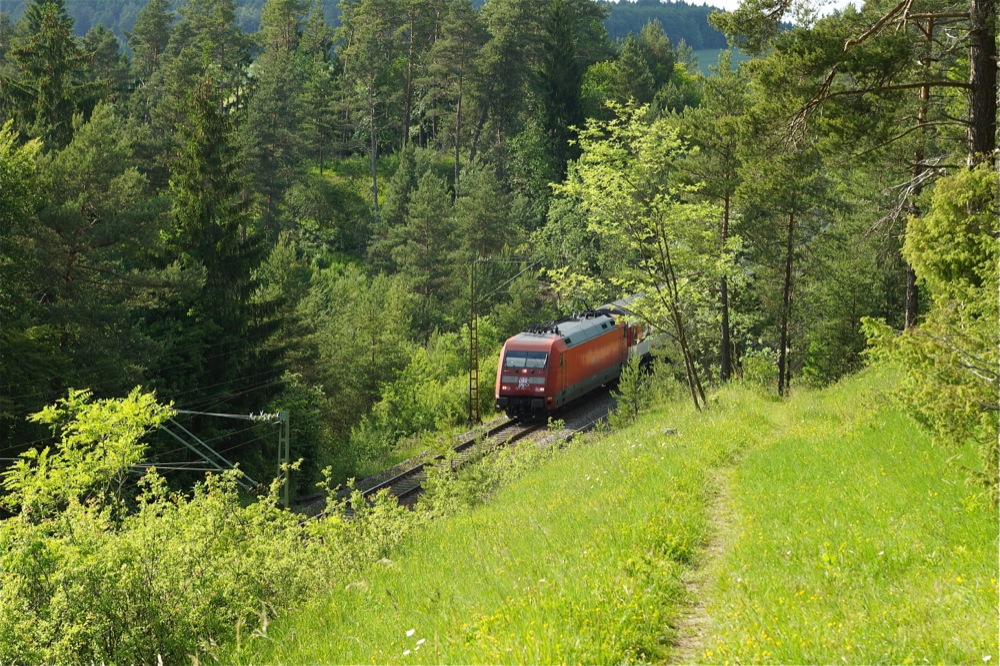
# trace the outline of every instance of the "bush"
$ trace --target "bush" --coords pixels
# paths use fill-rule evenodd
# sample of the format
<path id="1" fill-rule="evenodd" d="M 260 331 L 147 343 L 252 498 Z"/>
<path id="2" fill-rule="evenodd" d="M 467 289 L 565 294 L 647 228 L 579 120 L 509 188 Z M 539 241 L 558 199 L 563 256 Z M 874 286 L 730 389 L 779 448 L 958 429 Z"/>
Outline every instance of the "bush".
<path id="1" fill-rule="evenodd" d="M 609 423 L 615 428 L 622 428 L 635 421 L 644 408 L 650 404 L 651 398 L 649 391 L 650 379 L 649 374 L 638 357 L 633 357 L 622 369 L 617 388 L 613 395 L 616 399 L 616 408 L 608 416 Z"/>
<path id="2" fill-rule="evenodd" d="M 769 348 L 747 351 L 741 359 L 742 371 L 742 378 L 744 382 L 753 386 L 776 391 L 778 377 L 777 352 Z"/>
<path id="3" fill-rule="evenodd" d="M 173 412 L 137 389 L 126 399 L 92 401 L 89 392 L 77 391 L 35 417 L 55 426 L 61 437 L 54 450 L 32 451 L 4 478 L 4 505 L 14 514 L 0 524 L 0 663 L 156 663 L 180 663 L 200 654 L 214 655 L 218 643 L 240 641 L 242 632 L 265 632 L 268 618 L 382 558 L 423 519 L 383 493 L 368 502 L 356 491 L 350 499 L 354 520 L 344 520 L 345 500 L 330 502 L 328 519 L 301 525 L 300 517 L 277 507 L 279 483 L 273 482 L 269 492 L 249 503 L 238 493 L 238 470 L 209 476 L 188 495 L 169 491 L 164 479 L 151 469 L 140 481 L 136 495 L 127 497 L 121 480 L 143 456 L 142 436 Z"/>

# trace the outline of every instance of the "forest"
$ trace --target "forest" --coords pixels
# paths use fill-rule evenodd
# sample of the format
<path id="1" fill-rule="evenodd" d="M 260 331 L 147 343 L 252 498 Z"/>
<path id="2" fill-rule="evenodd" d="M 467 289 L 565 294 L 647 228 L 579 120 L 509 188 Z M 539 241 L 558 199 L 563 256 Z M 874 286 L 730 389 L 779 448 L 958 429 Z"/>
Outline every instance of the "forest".
<path id="1" fill-rule="evenodd" d="M 0 457 L 4 467 L 0 538 L 25 573 L 24 604 L 44 598 L 33 552 L 58 528 L 52 516 L 85 516 L 97 532 L 185 511 L 181 496 L 204 478 L 205 460 L 192 461 L 192 441 L 203 443 L 242 469 L 195 491 L 200 502 L 269 484 L 280 452 L 276 413 L 289 413 L 294 494 L 312 492 L 323 475 L 331 485 L 367 473 L 467 422 L 471 325 L 478 333 L 480 411 L 491 413 L 497 349 L 526 325 L 637 293 L 636 316 L 662 334 L 663 366 L 697 410 L 710 409 L 710 388 L 751 376 L 766 383 L 777 401 L 799 386 L 827 386 L 878 357 L 902 368 L 895 396 L 939 442 L 978 445 L 982 464 L 968 476 L 995 494 L 997 475 L 997 330 L 996 0 L 933 0 L 854 6 L 822 17 L 786 0 L 745 0 L 736 12 L 713 12 L 708 20 L 751 59 L 734 68 L 726 51 L 709 77 L 697 73 L 673 26 L 653 19 L 612 36 L 607 4 L 581 0 L 406 0 L 340 0 L 335 27 L 320 2 L 271 0 L 261 3 L 258 29 L 248 32 L 236 0 L 150 0 L 137 9 L 125 44 L 104 24 L 78 35 L 67 0 L 29 0 L 17 18 L 0 14 Z M 38 661 L 75 654 L 55 621 Z M 270 514 L 252 513 L 232 529 L 278 529 Z"/>
<path id="2" fill-rule="evenodd" d="M 270 413 L 294 404 L 293 456 L 312 466 L 299 476 L 304 490 L 328 463 L 345 479 L 410 436 L 465 419 L 471 263 L 482 263 L 482 283 L 501 287 L 474 296 L 483 345 L 482 408 L 490 409 L 490 356 L 502 339 L 534 321 L 653 288 L 645 319 L 671 336 L 665 352 L 699 404 L 706 385 L 739 375 L 748 362 L 773 367 L 780 395 L 795 381 L 825 384 L 860 367 L 868 336 L 916 365 L 909 393 L 930 424 L 953 437 L 988 434 L 992 401 L 990 291 L 995 284 L 988 169 L 995 147 L 995 85 L 994 8 L 978 9 L 989 21 L 969 24 L 968 7 L 936 5 L 916 17 L 854 8 L 787 31 L 755 4 L 711 19 L 754 59 L 734 71 L 724 53 L 714 76 L 702 78 L 656 20 L 624 39 L 612 40 L 603 23 L 609 8 L 587 0 L 493 0 L 480 11 L 468 0 L 344 0 L 339 28 L 328 27 L 322 5 L 290 0 L 266 2 L 257 33 L 241 32 L 233 0 L 150 1 L 137 15 L 125 55 L 115 35 L 101 25 L 76 38 L 64 0 L 32 0 L 16 24 L 4 19 L 0 69 L 3 133 L 3 264 L 0 422 L 6 459 L 45 441 L 48 429 L 25 418 L 77 389 L 112 398 L 140 385 L 186 413 L 181 426 L 229 453 L 252 478 L 269 475 L 277 438 L 203 413 Z M 189 453 L 164 435 L 149 449 L 150 462 L 181 463 Z M 948 403 L 927 398 L 942 380 L 962 387 Z M 946 358 L 954 365 L 947 379 L 916 368 Z"/>
<path id="3" fill-rule="evenodd" d="M 305 459 L 299 490 L 307 491 L 327 464 L 345 479 L 422 433 L 463 422 L 467 414 L 470 308 L 474 297 L 481 348 L 481 408 L 491 410 L 491 359 L 501 341 L 525 325 L 633 293 L 650 292 L 643 318 L 670 338 L 663 351 L 698 406 L 705 386 L 739 376 L 747 365 L 773 367 L 775 388 L 783 396 L 794 382 L 823 386 L 860 367 L 866 354 L 895 354 L 914 367 L 906 393 L 930 426 L 951 438 L 974 437 L 995 448 L 994 339 L 995 234 L 989 168 L 995 149 L 995 7 L 963 6 L 938 2 L 918 15 L 853 8 L 787 30 L 763 4 L 711 17 L 752 60 L 734 70 L 724 52 L 712 77 L 694 73 L 688 48 L 673 42 L 657 20 L 616 41 L 604 26 L 609 6 L 586 0 L 492 0 L 480 11 L 468 0 L 343 0 L 339 28 L 328 26 L 321 2 L 269 0 L 252 35 L 240 30 L 234 0 L 151 1 L 138 12 L 125 52 L 113 32 L 99 25 L 77 38 L 65 0 L 32 0 L 17 21 L 1 20 L 3 287 L 0 297 L 0 426 L 5 461 L 48 440 L 50 429 L 26 417 L 79 390 L 109 399 L 141 386 L 180 411 L 175 422 L 241 464 L 251 479 L 272 475 L 278 437 L 260 422 L 238 424 L 205 415 L 293 412 L 292 459 Z M 183 466 L 191 454 L 162 432 L 150 445 L 149 462 Z M 474 261 L 489 292 L 470 293 L 469 274 Z M 948 384 L 948 400 L 929 398 Z"/>
<path id="4" fill-rule="evenodd" d="M 601 0 L 607 14 L 604 20 L 609 36 L 613 39 L 623 39 L 629 34 L 637 34 L 645 23 L 655 19 L 659 21 L 670 39 L 676 44 L 682 39 L 691 49 L 726 49 L 726 37 L 708 23 L 708 16 L 713 10 L 711 6 L 689 4 L 685 2 L 661 2 L 657 0 L 641 0 L 637 2 L 613 1 Z M 65 7 L 74 21 L 74 33 L 82 37 L 93 27 L 102 25 L 110 29 L 121 39 L 131 32 L 139 12 L 147 3 L 143 0 L 68 0 Z M 235 23 L 244 32 L 252 33 L 259 29 L 264 0 L 238 0 L 235 4 Z M 338 0 L 319 0 L 326 22 L 333 27 L 339 26 L 340 9 Z M 15 18 L 19 17 L 30 0 L 7 0 L 0 8 Z M 473 0 L 473 6 L 480 10 L 485 0 Z M 171 7 L 175 9 L 179 2 L 172 2 Z"/>

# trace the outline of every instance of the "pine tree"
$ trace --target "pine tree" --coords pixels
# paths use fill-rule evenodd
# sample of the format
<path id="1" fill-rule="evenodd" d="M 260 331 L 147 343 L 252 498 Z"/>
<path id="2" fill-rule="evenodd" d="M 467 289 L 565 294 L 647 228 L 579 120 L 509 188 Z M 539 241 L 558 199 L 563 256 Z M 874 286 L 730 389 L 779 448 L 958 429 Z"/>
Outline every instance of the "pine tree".
<path id="1" fill-rule="evenodd" d="M 335 129 L 335 84 L 333 66 L 331 59 L 332 33 L 325 23 L 321 7 L 316 3 L 308 14 L 298 48 L 298 57 L 304 61 L 302 132 L 307 154 L 318 162 L 320 175 L 324 173 L 326 160 L 332 151 Z"/>
<path id="2" fill-rule="evenodd" d="M 444 114 L 438 111 L 438 105 L 449 104 L 453 107 L 450 132 L 441 131 L 450 141 L 453 151 L 455 192 L 461 193 L 461 152 L 464 142 L 466 103 L 470 85 L 469 80 L 474 75 L 477 58 L 487 39 L 487 33 L 479 15 L 469 0 L 453 0 L 449 5 L 441 29 L 441 35 L 435 42 L 430 53 L 424 106 L 435 133 L 437 133 L 437 117 Z M 442 141 L 446 146 L 449 141 Z"/>
<path id="3" fill-rule="evenodd" d="M 403 0 L 402 7 L 404 15 L 401 27 L 405 62 L 403 77 L 401 128 L 400 133 L 400 145 L 404 148 L 409 145 L 414 112 L 415 85 L 427 65 L 427 56 L 439 32 L 445 12 L 445 0 Z"/>
<path id="4" fill-rule="evenodd" d="M 154 123 L 160 131 L 168 133 L 185 118 L 187 96 L 204 81 L 211 80 L 220 92 L 220 97 L 232 106 L 239 103 L 241 94 L 246 90 L 245 75 L 249 59 L 249 39 L 236 28 L 235 21 L 235 0 L 187 0 L 178 7 L 179 20 L 172 29 L 163 68 L 164 85 L 163 95 L 154 108 Z"/>
<path id="5" fill-rule="evenodd" d="M 616 100 L 623 104 L 631 101 L 638 105 L 646 104 L 652 101 L 655 90 L 655 81 L 653 75 L 636 39 L 630 35 L 625 41 L 616 64 L 617 84 L 617 93 Z"/>
<path id="6" fill-rule="evenodd" d="M 445 181 L 428 170 L 420 178 L 408 206 L 405 226 L 394 230 L 395 247 L 392 251 L 392 257 L 402 275 L 408 279 L 419 301 L 419 308 L 415 323 L 418 329 L 427 335 L 442 322 L 441 305 L 450 301 L 451 268 L 447 260 L 454 247 L 454 240 L 451 198 Z"/>
<path id="7" fill-rule="evenodd" d="M 52 387 L 87 386 L 103 391 L 125 390 L 143 379 L 144 355 L 148 350 L 144 334 L 134 326 L 133 307 L 151 292 L 162 296 L 171 292 L 166 281 L 162 280 L 150 264 L 150 257 L 159 243 L 161 203 L 148 195 L 146 178 L 137 170 L 132 154 L 131 139 L 123 130 L 124 122 L 115 117 L 110 105 L 98 105 L 87 123 L 77 115 L 72 142 L 64 149 L 51 153 L 43 166 L 42 183 L 49 196 L 30 232 L 38 261 L 44 268 L 35 279 L 42 310 L 37 314 L 39 323 L 58 334 L 53 350 L 65 364 L 64 371 L 50 375 Z"/>
<path id="8" fill-rule="evenodd" d="M 246 104 L 245 118 L 241 125 L 241 138 L 245 155 L 246 180 L 249 184 L 249 196 L 253 197 L 259 209 L 258 220 L 272 243 L 278 236 L 278 208 L 296 173 L 300 171 L 304 147 L 302 143 L 304 59 L 296 55 L 305 5 L 297 0 L 269 0 L 262 14 L 261 29 L 257 36 L 262 51 L 256 60 L 253 79 L 253 89 Z"/>
<path id="9" fill-rule="evenodd" d="M 399 39 L 399 0 L 341 0 L 342 19 L 343 23 L 340 33 L 344 46 L 341 53 L 344 70 L 344 82 L 357 133 L 363 138 L 370 165 L 372 207 L 376 223 L 379 217 L 380 198 L 377 166 L 381 143 L 386 129 L 389 98 L 398 85 L 401 55 Z"/>
<path id="10" fill-rule="evenodd" d="M 27 232 L 41 200 L 37 161 L 41 146 L 37 140 L 21 144 L 11 120 L 0 126 L 0 379 L 4 390 L 0 390 L 0 436 L 6 441 L 17 441 L 16 432 L 25 426 L 24 416 L 44 401 L 45 396 L 34 396 L 28 391 L 14 389 L 32 386 L 39 373 L 46 373 L 52 367 L 51 352 L 47 349 L 49 338 L 36 324 L 37 295 L 33 281 L 38 269 L 36 256 L 31 252 Z"/>
<path id="11" fill-rule="evenodd" d="M 103 100 L 114 102 L 124 98 L 129 88 L 129 63 L 127 57 L 121 53 L 121 46 L 113 32 L 100 25 L 89 30 L 82 43 L 82 50 L 86 57 L 85 75 L 89 82 L 94 85 L 96 96 Z"/>
<path id="12" fill-rule="evenodd" d="M 549 9 L 545 24 L 545 38 L 540 70 L 542 96 L 545 106 L 545 131 L 551 143 L 551 148 L 557 161 L 560 178 L 565 175 L 565 164 L 578 156 L 578 150 L 575 146 L 575 135 L 570 128 L 580 126 L 583 120 L 581 100 L 581 91 L 583 79 L 583 65 L 576 57 L 577 47 L 567 0 L 552 0 L 549 4 Z"/>
<path id="13" fill-rule="evenodd" d="M 671 79 L 678 56 L 658 19 L 652 19 L 645 24 L 637 36 L 637 44 L 648 66 L 653 77 L 654 86 L 657 90 L 664 85 Z"/>
<path id="14" fill-rule="evenodd" d="M 133 54 L 132 63 L 134 76 L 141 82 L 145 83 L 160 70 L 169 42 L 172 30 L 173 17 L 170 11 L 170 0 L 150 0 L 137 14 L 135 25 L 128 35 L 128 42 Z"/>
<path id="15" fill-rule="evenodd" d="M 700 150 L 687 155 L 681 167 L 689 174 L 688 182 L 698 187 L 701 195 L 720 206 L 722 211 L 719 235 L 719 250 L 722 255 L 730 251 L 733 199 L 740 180 L 741 156 L 748 148 L 749 139 L 746 128 L 748 81 L 744 74 L 731 70 L 731 52 L 722 52 L 715 75 L 706 79 L 703 102 L 699 107 L 687 107 L 679 120 L 682 134 L 688 142 Z M 722 275 L 720 282 L 721 335 L 720 340 L 720 376 L 723 381 L 730 379 L 734 365 L 731 331 L 729 281 L 728 276 Z"/>
<path id="16" fill-rule="evenodd" d="M 490 36 L 480 55 L 473 89 L 478 115 L 473 133 L 469 161 L 474 161 L 479 150 L 479 143 L 488 121 L 492 123 L 491 128 L 496 146 L 502 147 L 509 137 L 519 133 L 526 118 L 526 111 L 535 97 L 537 87 L 535 67 L 539 61 L 543 37 L 543 18 L 546 5 L 529 0 L 495 0 L 484 7 L 483 13 Z"/>

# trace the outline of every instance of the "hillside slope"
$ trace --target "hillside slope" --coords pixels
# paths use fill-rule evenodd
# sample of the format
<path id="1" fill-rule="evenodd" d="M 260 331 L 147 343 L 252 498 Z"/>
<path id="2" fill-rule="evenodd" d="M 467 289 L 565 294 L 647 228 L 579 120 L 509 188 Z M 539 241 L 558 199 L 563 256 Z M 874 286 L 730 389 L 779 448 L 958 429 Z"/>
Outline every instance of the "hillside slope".
<path id="1" fill-rule="evenodd" d="M 614 38 L 623 38 L 630 33 L 638 33 L 646 21 L 654 18 L 660 21 L 671 40 L 676 44 L 681 38 L 693 49 L 721 49 L 726 47 L 725 36 L 707 23 L 707 15 L 716 9 L 710 6 L 689 4 L 682 1 L 658 5 L 647 3 L 638 6 L 630 2 L 609 2 L 610 14 L 605 23 L 610 36 Z M 139 11 L 147 4 L 147 0 L 65 0 L 68 11 L 75 21 L 74 31 L 82 36 L 91 28 L 101 24 L 111 29 L 121 38 L 132 29 Z M 258 30 L 262 8 L 267 0 L 236 0 L 236 21 L 241 30 L 250 33 Z M 321 0 L 326 20 L 333 25 L 338 24 L 339 0 Z M 29 0 L 8 0 L 0 4 L 0 11 L 5 11 L 15 18 L 19 17 Z M 481 6 L 483 0 L 475 0 L 474 5 Z"/>
<path id="2" fill-rule="evenodd" d="M 776 402 L 746 387 L 730 387 L 716 396 L 708 413 L 696 416 L 682 402 L 661 407 L 622 432 L 586 438 L 557 453 L 504 453 L 491 473 L 479 468 L 478 479 L 521 476 L 486 503 L 435 522 L 389 559 L 241 644 L 225 661 L 301 663 L 514 663 L 664 661 L 811 663 L 909 661 L 996 662 L 997 526 L 995 511 L 976 490 L 963 484 L 959 466 L 976 460 L 972 451 L 940 449 L 881 396 L 888 374 L 870 370 L 831 389 Z"/>

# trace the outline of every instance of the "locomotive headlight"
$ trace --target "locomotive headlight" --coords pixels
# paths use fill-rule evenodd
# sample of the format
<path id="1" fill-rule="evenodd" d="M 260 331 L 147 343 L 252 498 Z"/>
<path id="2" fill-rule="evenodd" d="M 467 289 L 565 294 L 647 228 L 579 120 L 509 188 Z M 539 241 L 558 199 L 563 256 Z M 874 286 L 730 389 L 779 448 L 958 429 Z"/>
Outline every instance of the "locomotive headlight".
<path id="1" fill-rule="evenodd" d="M 545 389 L 544 386 L 538 386 L 540 387 L 536 387 L 536 392 L 543 393 L 544 393 Z"/>

